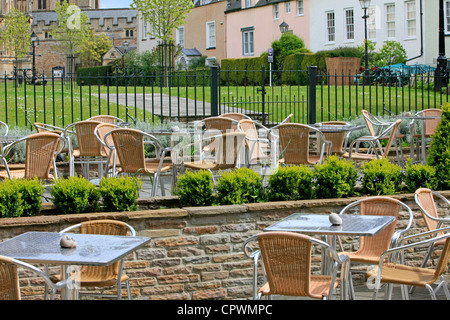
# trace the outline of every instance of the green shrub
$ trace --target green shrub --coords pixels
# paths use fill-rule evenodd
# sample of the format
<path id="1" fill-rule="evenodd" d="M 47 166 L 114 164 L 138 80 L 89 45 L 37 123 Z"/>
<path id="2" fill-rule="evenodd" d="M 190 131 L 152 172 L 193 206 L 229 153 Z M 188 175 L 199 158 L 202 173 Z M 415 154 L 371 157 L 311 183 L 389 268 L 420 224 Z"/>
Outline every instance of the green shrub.
<path id="1" fill-rule="evenodd" d="M 17 184 L 18 192 L 21 194 L 23 211 L 21 216 L 35 216 L 41 213 L 42 205 L 42 197 L 44 193 L 44 187 L 41 181 L 36 178 L 31 180 L 27 179 L 22 179 L 14 180 L 14 183 Z"/>
<path id="2" fill-rule="evenodd" d="M 57 208 L 61 213 L 68 214 L 92 212 L 96 211 L 98 209 L 100 197 L 100 193 L 96 186 L 82 177 L 76 176 L 65 179 L 59 179 L 51 186 L 50 193 L 53 198 L 53 202 Z"/>
<path id="3" fill-rule="evenodd" d="M 313 194 L 313 171 L 307 166 L 285 166 L 283 167 L 279 167 L 277 171 L 270 175 L 268 179 L 268 186 L 267 197 L 269 201 L 281 201 L 294 200 L 311 199 Z"/>
<path id="4" fill-rule="evenodd" d="M 422 187 L 427 188 L 434 190 L 437 188 L 436 174 L 436 170 L 434 167 L 420 163 L 414 165 L 409 157 L 407 164 L 405 168 L 405 175 L 404 180 L 408 191 L 412 193 L 418 189 Z"/>
<path id="5" fill-rule="evenodd" d="M 260 174 L 249 168 L 240 168 L 230 172 L 222 172 L 216 186 L 218 204 L 225 205 L 248 203 L 254 203 L 262 200 L 263 190 L 262 178 Z"/>
<path id="6" fill-rule="evenodd" d="M 357 174 L 357 170 L 352 161 L 339 159 L 337 156 L 330 156 L 325 160 L 323 164 L 316 164 L 314 172 L 315 194 L 317 198 L 339 198 L 351 195 L 356 184 Z"/>
<path id="7" fill-rule="evenodd" d="M 450 103 L 442 107 L 442 115 L 441 120 L 433 136 L 427 160 L 428 165 L 435 167 L 436 171 L 437 187 L 440 190 L 446 190 L 450 189 Z"/>
<path id="8" fill-rule="evenodd" d="M 106 211 L 133 211 L 138 209 L 137 200 L 139 197 L 139 191 L 142 187 L 142 183 L 139 178 L 119 176 L 121 177 L 117 177 L 105 178 L 101 179 L 99 191 L 103 201 L 103 206 Z"/>
<path id="9" fill-rule="evenodd" d="M 363 192 L 370 195 L 388 195 L 393 194 L 401 190 L 402 178 L 402 168 L 399 166 L 390 162 L 386 157 L 381 159 L 373 160 L 362 164 L 363 176 Z"/>
<path id="10" fill-rule="evenodd" d="M 201 170 L 196 172 L 187 171 L 183 174 L 179 176 L 175 187 L 174 194 L 178 196 L 182 205 L 193 206 L 208 206 L 214 204 L 213 185 L 212 175 L 210 171 Z"/>
<path id="11" fill-rule="evenodd" d="M 19 191 L 19 185 L 13 180 L 6 180 L 0 183 L 0 213 L 2 218 L 15 217 L 20 217 L 23 212 L 23 202 L 21 193 Z"/>

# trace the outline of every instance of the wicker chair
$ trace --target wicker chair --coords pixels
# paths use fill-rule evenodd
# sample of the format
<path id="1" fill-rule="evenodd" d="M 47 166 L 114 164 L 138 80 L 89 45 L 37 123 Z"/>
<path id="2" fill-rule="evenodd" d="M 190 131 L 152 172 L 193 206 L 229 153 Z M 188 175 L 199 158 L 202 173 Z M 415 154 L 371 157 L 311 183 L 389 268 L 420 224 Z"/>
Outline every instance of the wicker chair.
<path id="1" fill-rule="evenodd" d="M 344 131 L 340 132 L 324 132 L 325 139 L 331 142 L 332 147 L 331 152 L 331 154 L 342 156 L 345 151 L 348 139 L 350 132 L 347 132 Z M 346 125 L 349 123 L 342 121 L 325 121 L 327 122 L 323 122 L 320 124 L 327 125 L 334 125 L 339 126 Z"/>
<path id="2" fill-rule="evenodd" d="M 366 110 L 362 109 L 362 113 L 366 123 L 367 128 L 371 136 L 376 136 L 380 134 L 386 128 L 390 126 L 393 122 L 383 122 L 373 115 Z M 399 130 L 397 130 L 394 142 L 395 143 L 397 158 L 399 163 L 403 163 L 404 159 L 403 155 L 402 142 L 405 138 L 405 135 L 399 133 Z M 390 136 L 387 134 L 383 136 L 380 136 L 377 143 L 379 148 L 381 148 L 380 140 L 389 140 Z"/>
<path id="3" fill-rule="evenodd" d="M 440 194 L 427 188 L 420 188 L 415 191 L 415 200 L 421 212 L 426 225 L 428 231 L 439 229 L 446 225 L 450 224 L 450 219 L 448 218 L 439 217 L 435 202 L 435 198 L 441 200 L 448 205 L 450 205 L 450 201 Z M 429 247 L 429 249 L 422 263 L 421 267 L 425 267 L 429 258 L 436 247 L 441 247 L 445 244 L 445 239 L 439 241 L 433 242 L 433 245 Z"/>
<path id="4" fill-rule="evenodd" d="M 219 115 L 219 117 L 224 117 L 232 119 L 238 121 L 246 119 L 250 120 L 252 119 L 248 116 L 242 113 L 227 113 Z"/>
<path id="5" fill-rule="evenodd" d="M 253 285 L 254 295 L 254 299 L 259 299 L 263 296 L 278 295 L 310 297 L 316 299 L 332 299 L 340 280 L 342 285 L 341 290 L 341 297 L 344 298 L 347 293 L 346 284 L 346 277 L 348 274 L 348 258 L 342 255 L 340 257 L 332 246 L 322 241 L 302 234 L 289 232 L 265 232 L 249 238 L 244 243 L 243 250 L 247 257 L 253 258 L 254 264 Z M 330 275 L 317 275 L 311 273 L 312 247 L 320 247 L 328 252 L 333 260 L 333 268 Z M 267 282 L 258 290 L 258 264 L 262 257 L 262 268 L 264 277 L 267 278 Z M 251 249 L 249 244 L 256 239 L 259 245 L 259 250 L 250 253 Z M 338 272 L 340 271 L 341 279 L 338 279 Z"/>
<path id="6" fill-rule="evenodd" d="M 278 161 L 282 164 L 305 165 L 314 165 L 318 163 L 322 163 L 326 154 L 329 155 L 331 148 L 331 143 L 327 141 L 323 133 L 317 129 L 304 124 L 286 123 L 276 126 L 276 127 L 280 141 L 280 157 L 283 157 Z M 310 135 L 311 131 L 315 133 L 317 137 L 317 151 L 315 155 L 310 152 Z"/>
<path id="7" fill-rule="evenodd" d="M 131 299 L 131 291 L 129 283 L 129 277 L 123 273 L 123 266 L 124 258 L 109 266 L 100 267 L 96 266 L 85 266 L 81 267 L 80 271 L 72 274 L 72 279 L 78 282 L 81 288 L 90 287 L 108 287 L 117 286 L 117 295 L 101 294 L 97 294 L 94 292 L 83 293 L 85 292 L 77 292 L 78 295 L 98 295 L 104 297 L 116 297 L 120 300 L 122 297 L 122 286 L 125 285 L 127 291 L 128 299 Z M 60 231 L 61 234 L 71 232 L 76 229 L 79 229 L 79 232 L 85 234 L 99 234 L 106 235 L 125 236 L 129 234 L 132 236 L 136 236 L 135 230 L 129 225 L 121 221 L 109 220 L 94 220 L 90 221 L 86 221 L 72 226 Z M 51 277 L 53 282 L 57 282 L 61 281 L 61 274 Z"/>
<path id="8" fill-rule="evenodd" d="M 211 172 L 221 170 L 233 169 L 237 167 L 240 154 L 243 147 L 246 134 L 243 132 L 230 132 L 204 138 L 199 141 L 183 146 L 177 150 L 177 157 L 181 157 L 181 173 L 186 169 L 197 170 L 207 170 Z M 192 156 L 191 152 L 192 147 L 198 154 Z M 210 151 L 205 152 L 205 148 Z"/>
<path id="9" fill-rule="evenodd" d="M 105 122 L 97 125 L 94 131 L 94 134 L 98 140 L 104 147 L 105 151 L 108 155 L 108 170 L 105 170 L 104 175 L 108 177 L 108 173 L 112 177 L 118 173 L 114 172 L 113 171 L 115 167 L 116 171 L 120 164 L 116 155 L 115 149 L 109 149 L 108 145 L 112 146 L 114 144 L 110 135 L 108 138 L 109 140 L 107 144 L 104 139 L 105 139 L 106 134 L 113 130 L 117 128 L 116 124 L 112 123 Z"/>
<path id="10" fill-rule="evenodd" d="M 78 144 L 78 148 L 74 148 L 72 145 L 71 139 L 67 139 L 69 143 L 69 156 L 70 176 L 75 176 L 75 164 L 81 164 L 83 169 L 83 176 L 88 179 L 89 177 L 89 168 L 90 164 L 98 164 L 98 169 L 99 177 L 103 176 L 103 166 L 108 163 L 108 153 L 106 152 L 104 147 L 96 137 L 94 133 L 95 129 L 102 122 L 87 120 L 85 121 L 81 121 L 71 124 L 66 127 L 64 135 L 69 138 L 69 133 L 73 132 L 74 127 Z"/>
<path id="11" fill-rule="evenodd" d="M 156 196 L 158 183 L 161 183 L 161 189 L 162 195 L 165 195 L 163 180 L 161 176 L 162 173 L 172 170 L 172 185 L 174 185 L 176 171 L 173 167 L 172 161 L 166 162 L 165 155 L 171 148 L 164 148 L 158 139 L 151 135 L 136 129 L 122 128 L 117 128 L 105 134 L 104 141 L 111 152 L 115 152 L 118 159 L 118 163 L 113 162 L 113 172 L 117 172 L 117 174 L 147 174 L 153 176 L 152 189 L 152 196 Z M 155 158 L 145 158 L 145 145 L 149 145 L 153 147 L 155 151 Z M 117 167 L 119 162 L 120 167 Z"/>
<path id="12" fill-rule="evenodd" d="M 20 281 L 18 271 L 19 267 L 27 271 L 30 271 L 36 274 L 45 282 L 46 288 L 51 288 L 51 299 L 53 300 L 57 291 L 67 286 L 68 281 L 61 281 L 53 283 L 47 275 L 41 270 L 25 262 L 5 256 L 0 256 L 0 300 L 21 300 Z M 46 294 L 47 296 L 47 289 Z"/>
<path id="13" fill-rule="evenodd" d="M 57 170 L 54 170 L 54 175 L 50 174 L 51 168 L 56 168 L 56 159 L 57 147 L 62 145 L 61 142 L 62 137 L 56 133 L 46 132 L 41 133 L 35 133 L 21 139 L 8 145 L 3 148 L 3 153 L 7 158 L 16 144 L 26 141 L 26 153 L 25 166 L 22 168 L 21 166 L 13 169 L 12 170 L 4 160 L 5 169 L 0 171 L 0 179 L 9 179 L 13 178 L 32 179 L 36 177 L 42 180 L 53 180 L 58 179 Z"/>
<path id="14" fill-rule="evenodd" d="M 341 157 L 359 161 L 368 161 L 381 158 L 387 158 L 390 151 L 390 149 L 396 138 L 397 132 L 401 122 L 400 119 L 395 122 L 391 124 L 379 134 L 375 136 L 364 136 L 354 140 L 349 147 L 349 151 L 344 153 Z M 363 153 L 359 152 L 359 145 L 363 142 L 369 143 L 374 153 Z M 387 144 L 383 151 L 380 142 L 381 138 L 386 136 L 389 135 L 389 139 Z M 355 152 L 352 150 L 355 149 Z"/>
<path id="15" fill-rule="evenodd" d="M 447 227 L 410 236 L 404 238 L 398 247 L 387 250 L 381 254 L 377 267 L 370 270 L 366 275 L 372 282 L 374 290 L 373 299 L 376 299 L 381 283 L 388 284 L 386 299 L 392 299 L 392 286 L 400 283 L 401 287 L 402 298 L 406 300 L 409 299 L 407 286 L 422 287 L 427 289 L 432 299 L 436 301 L 436 293 L 442 287 L 448 301 L 450 298 L 450 294 L 443 274 L 447 267 L 450 256 L 450 228 Z M 404 255 L 404 251 L 415 251 L 421 247 L 432 247 L 435 242 L 443 242 L 444 244 L 438 263 L 434 269 L 412 266 L 405 264 Z M 390 257 L 392 255 L 396 257 L 401 256 L 401 261 L 397 263 L 392 261 Z M 411 242 L 411 240 L 425 237 L 426 240 Z M 440 282 L 434 290 L 432 285 L 438 281 Z M 433 236 L 436 234 L 442 234 L 439 236 Z"/>
<path id="16" fill-rule="evenodd" d="M 110 115 L 96 115 L 98 116 L 94 116 L 86 120 L 93 121 L 98 121 L 104 123 L 118 124 L 126 122 L 124 120 L 118 117 Z"/>
<path id="17" fill-rule="evenodd" d="M 259 137 L 258 130 L 256 124 L 253 120 L 249 119 L 240 120 L 240 127 L 246 134 L 245 147 L 246 145 L 246 162 L 248 166 L 252 164 L 256 164 L 260 163 L 265 160 L 268 161 L 272 161 L 272 156 L 269 152 L 269 154 L 263 150 L 270 150 L 271 145 L 270 134 L 270 130 L 264 126 L 260 125 L 261 129 L 265 131 L 267 137 L 263 138 Z"/>
<path id="18" fill-rule="evenodd" d="M 422 143 L 427 143 L 427 141 L 423 142 L 422 139 L 422 134 L 418 130 L 418 125 L 414 118 L 409 125 L 410 129 L 411 141 L 410 147 L 411 157 L 413 160 L 415 157 L 415 152 L 417 153 L 418 160 L 422 160 L 420 158 L 421 153 L 420 151 L 420 147 Z M 428 119 L 417 121 L 421 124 L 425 123 L 425 139 L 429 141 L 431 137 L 435 132 L 437 127 L 441 120 L 440 118 L 434 119 Z M 442 115 L 442 109 L 426 109 L 416 113 L 415 116 L 434 116 L 439 117 Z M 413 150 L 415 145 L 416 151 Z"/>
<path id="19" fill-rule="evenodd" d="M 349 257 L 351 262 L 350 267 L 360 264 L 369 265 L 374 265 L 378 264 L 381 254 L 390 248 L 396 247 L 401 239 L 410 228 L 412 224 L 413 216 L 412 210 L 405 204 L 399 200 L 384 196 L 372 196 L 354 202 L 343 208 L 339 214 L 346 214 L 350 212 L 359 211 L 359 215 L 395 216 L 395 221 L 375 236 L 365 237 L 360 237 L 358 250 L 349 252 L 345 250 L 341 253 Z M 397 223 L 402 208 L 406 211 L 409 217 L 408 221 L 405 227 L 400 227 Z M 353 285 L 350 277 L 350 288 L 354 296 Z"/>

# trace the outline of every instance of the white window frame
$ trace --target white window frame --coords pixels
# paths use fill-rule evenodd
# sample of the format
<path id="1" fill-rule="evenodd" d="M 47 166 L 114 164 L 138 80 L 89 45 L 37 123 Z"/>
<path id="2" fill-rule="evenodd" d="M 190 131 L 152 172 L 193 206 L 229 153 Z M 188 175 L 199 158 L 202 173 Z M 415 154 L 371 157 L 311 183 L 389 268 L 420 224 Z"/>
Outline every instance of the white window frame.
<path id="1" fill-rule="evenodd" d="M 279 4 L 277 3 L 278 4 L 274 4 L 273 9 L 274 20 L 278 20 L 279 18 Z"/>
<path id="2" fill-rule="evenodd" d="M 450 35 L 450 0 L 445 0 L 444 3 L 444 33 L 448 35 Z"/>
<path id="3" fill-rule="evenodd" d="M 289 1 L 287 2 L 285 2 L 285 10 L 286 14 L 290 14 L 291 12 L 291 2 Z"/>
<path id="4" fill-rule="evenodd" d="M 346 8 L 348 9 L 344 9 L 344 18 L 345 28 L 344 32 L 345 36 L 345 41 L 348 42 L 353 42 L 355 38 L 355 23 L 354 25 L 355 20 L 354 9 L 352 8 Z"/>
<path id="5" fill-rule="evenodd" d="M 142 40 L 147 40 L 147 22 L 144 17 L 141 21 L 142 21 Z"/>
<path id="6" fill-rule="evenodd" d="M 210 22 L 206 22 L 206 49 L 211 49 L 216 48 L 216 27 L 215 21 L 208 21 Z M 211 33 L 211 27 L 213 27 L 213 33 Z"/>
<path id="7" fill-rule="evenodd" d="M 417 23 L 416 14 L 417 16 L 416 2 L 415 0 L 405 1 L 405 31 L 406 39 L 415 39 L 417 36 Z M 411 6 L 413 6 L 414 10 L 414 11 L 410 11 Z"/>
<path id="8" fill-rule="evenodd" d="M 177 28 L 177 35 L 176 44 L 180 46 L 182 48 L 184 48 L 185 44 L 185 37 L 184 27 L 181 27 Z"/>
<path id="9" fill-rule="evenodd" d="M 253 56 L 254 54 L 254 29 L 255 28 L 252 27 L 248 28 L 243 28 L 241 29 L 242 35 L 242 50 L 243 56 Z"/>
<path id="10" fill-rule="evenodd" d="M 335 12 L 333 11 L 327 11 L 326 14 L 326 18 L 327 38 L 327 43 L 335 43 L 336 39 L 336 19 Z M 330 16 L 332 13 L 332 20 L 330 20 Z M 332 22 L 332 25 L 329 23 Z"/>
<path id="11" fill-rule="evenodd" d="M 395 3 L 389 3 L 385 4 L 385 21 L 386 37 L 388 40 L 393 39 L 395 39 L 396 35 L 396 20 L 395 22 L 396 16 L 395 12 L 396 8 Z M 393 12 L 389 12 L 388 10 L 390 10 L 387 8 L 393 8 Z M 390 18 L 390 15 L 392 19 L 388 19 Z"/>
<path id="12" fill-rule="evenodd" d="M 252 7 L 252 0 L 245 0 L 245 8 L 249 8 Z"/>
<path id="13" fill-rule="evenodd" d="M 303 4 L 304 4 L 303 0 L 297 0 L 297 16 L 303 16 L 304 14 L 304 8 Z"/>

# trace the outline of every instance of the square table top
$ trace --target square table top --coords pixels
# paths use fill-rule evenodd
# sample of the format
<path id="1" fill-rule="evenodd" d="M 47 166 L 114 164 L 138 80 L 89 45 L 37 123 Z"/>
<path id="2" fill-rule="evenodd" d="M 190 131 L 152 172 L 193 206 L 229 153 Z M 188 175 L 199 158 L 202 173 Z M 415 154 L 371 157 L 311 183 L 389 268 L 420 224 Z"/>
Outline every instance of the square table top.
<path id="1" fill-rule="evenodd" d="M 329 214 L 317 214 L 295 213 L 264 229 L 264 231 L 284 231 L 297 232 L 309 234 L 328 235 L 344 235 L 367 236 L 373 236 L 377 234 L 396 219 L 392 216 L 381 216 L 359 215 L 346 214 L 340 215 L 342 221 L 342 225 L 333 225 L 329 220 Z"/>
<path id="2" fill-rule="evenodd" d="M 89 234 L 46 232 L 27 232 L 15 237 L 0 243 L 0 255 L 3 255 L 31 263 L 57 264 L 64 265 L 86 265 L 107 266 L 125 257 L 132 252 L 148 243 L 151 239 L 147 237 L 117 236 Z M 62 248 L 60 245 L 60 240 L 63 235 L 69 235 L 74 238 L 77 244 L 76 248 Z"/>

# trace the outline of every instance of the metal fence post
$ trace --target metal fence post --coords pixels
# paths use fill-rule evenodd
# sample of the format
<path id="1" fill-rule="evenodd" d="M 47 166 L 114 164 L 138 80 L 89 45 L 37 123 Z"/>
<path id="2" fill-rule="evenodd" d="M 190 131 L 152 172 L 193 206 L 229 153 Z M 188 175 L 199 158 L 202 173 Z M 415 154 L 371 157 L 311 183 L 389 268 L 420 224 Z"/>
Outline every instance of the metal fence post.
<path id="1" fill-rule="evenodd" d="M 309 86 L 308 90 L 309 90 L 308 120 L 308 124 L 314 124 L 316 121 L 316 87 L 317 67 L 315 66 L 308 66 L 308 75 L 309 79 L 308 80 Z"/>
<path id="2" fill-rule="evenodd" d="M 219 115 L 218 108 L 218 67 L 217 65 L 213 65 L 212 67 L 211 65 L 211 94 L 210 92 L 211 100 L 211 116 L 217 116 Z"/>

